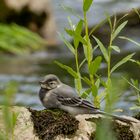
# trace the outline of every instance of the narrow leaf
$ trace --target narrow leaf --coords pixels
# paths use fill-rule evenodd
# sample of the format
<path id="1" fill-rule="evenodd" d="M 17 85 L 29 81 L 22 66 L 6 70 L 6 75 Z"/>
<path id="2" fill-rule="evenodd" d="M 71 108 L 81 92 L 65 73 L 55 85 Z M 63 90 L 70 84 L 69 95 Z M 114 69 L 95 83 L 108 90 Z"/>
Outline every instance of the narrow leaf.
<path id="1" fill-rule="evenodd" d="M 64 69 L 75 78 L 78 78 L 78 74 L 70 67 L 61 63 L 57 61 L 54 62 L 59 66 Z"/>
<path id="2" fill-rule="evenodd" d="M 75 56 L 75 51 L 72 45 L 70 45 L 72 44 L 68 42 L 62 34 L 59 34 L 60 37 L 68 48 Z"/>
<path id="3" fill-rule="evenodd" d="M 92 83 L 91 82 L 89 79 L 90 78 L 84 77 L 81 79 L 90 86 L 91 86 Z"/>
<path id="4" fill-rule="evenodd" d="M 96 73 L 100 66 L 102 58 L 103 57 L 99 56 L 95 58 L 95 60 L 90 63 L 89 70 L 90 74 L 93 75 Z"/>
<path id="5" fill-rule="evenodd" d="M 100 84 L 100 79 L 97 79 L 95 83 L 96 87 L 99 88 Z"/>
<path id="6" fill-rule="evenodd" d="M 83 0 L 83 11 L 86 12 L 88 11 L 93 1 L 94 0 Z"/>
<path id="7" fill-rule="evenodd" d="M 134 107 L 130 107 L 130 110 L 140 110 L 140 106 L 132 106 Z"/>
<path id="8" fill-rule="evenodd" d="M 139 17 L 140 19 L 140 14 L 138 10 L 139 9 L 134 8 L 134 10 Z"/>
<path id="9" fill-rule="evenodd" d="M 82 59 L 84 60 L 80 63 L 79 68 L 80 69 L 86 61 L 86 57 L 85 59 Z"/>
<path id="10" fill-rule="evenodd" d="M 114 71 L 123 64 L 130 60 L 134 55 L 136 53 L 133 53 L 127 56 L 121 60 L 111 69 L 111 73 Z"/>
<path id="11" fill-rule="evenodd" d="M 87 42 L 85 40 L 84 38 L 83 40 L 83 37 L 75 32 L 76 31 L 66 29 L 65 30 L 67 33 L 68 34 L 73 37 L 77 37 L 81 43 L 85 44 L 86 46 Z"/>
<path id="12" fill-rule="evenodd" d="M 117 46 L 111 46 L 112 49 L 119 53 L 120 53 L 120 48 Z"/>
<path id="13" fill-rule="evenodd" d="M 74 30 L 75 29 L 71 19 L 68 15 L 67 20 L 68 18 L 68 22 L 72 30 L 73 29 Z"/>
<path id="14" fill-rule="evenodd" d="M 109 57 L 106 49 L 100 40 L 94 36 L 93 37 L 99 46 L 102 53 L 106 61 L 107 63 L 109 58 Z"/>
<path id="15" fill-rule="evenodd" d="M 128 21 L 126 21 L 124 22 L 118 26 L 116 30 L 114 32 L 112 36 L 112 40 L 116 39 L 115 38 L 121 31 L 126 25 Z"/>
<path id="16" fill-rule="evenodd" d="M 77 25 L 76 28 L 75 33 L 80 36 L 82 31 L 83 24 L 83 20 L 80 20 Z M 74 46 L 77 48 L 79 44 L 79 42 L 80 41 L 78 37 L 78 36 L 75 36 L 74 39 Z"/>
<path id="17" fill-rule="evenodd" d="M 86 90 L 82 93 L 81 97 L 86 99 L 89 95 L 91 92 L 91 88 L 90 88 Z"/>
<path id="18" fill-rule="evenodd" d="M 124 77 L 123 78 L 124 80 L 135 89 L 140 92 L 140 89 L 133 84 Z"/>
<path id="19" fill-rule="evenodd" d="M 87 41 L 87 44 L 85 45 L 83 45 L 84 54 L 86 59 L 87 59 L 88 62 L 92 61 L 93 57 L 93 49 L 89 38 Z M 83 38 L 86 39 L 86 36 Z"/>
<path id="20" fill-rule="evenodd" d="M 96 97 L 98 93 L 98 89 L 97 89 L 96 85 L 92 85 L 92 87 L 91 88 L 93 97 Z"/>
<path id="21" fill-rule="evenodd" d="M 112 31 L 113 27 L 111 20 L 110 14 L 109 16 L 107 12 L 106 14 L 106 18 L 108 21 L 111 31 Z"/>
<path id="22" fill-rule="evenodd" d="M 74 79 L 75 84 L 75 88 L 76 88 L 80 96 L 80 94 L 82 89 L 82 85 L 80 75 L 79 76 L 79 77 Z"/>
<path id="23" fill-rule="evenodd" d="M 129 41 L 140 47 L 140 43 L 137 42 L 130 38 L 122 36 L 119 36 L 120 39 L 128 40 Z"/>

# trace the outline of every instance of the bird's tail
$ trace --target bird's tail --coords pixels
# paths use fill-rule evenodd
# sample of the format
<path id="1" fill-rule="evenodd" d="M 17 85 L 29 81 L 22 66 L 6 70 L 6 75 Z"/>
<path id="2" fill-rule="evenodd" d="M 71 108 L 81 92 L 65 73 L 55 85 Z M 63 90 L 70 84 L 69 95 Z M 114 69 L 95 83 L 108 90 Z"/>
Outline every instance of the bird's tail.
<path id="1" fill-rule="evenodd" d="M 97 112 L 96 110 L 96 114 L 100 114 L 111 117 L 117 120 L 124 121 L 122 122 L 130 123 L 132 122 L 135 123 L 139 122 L 128 118 L 120 117 L 122 116 L 114 115 L 110 114 L 103 111 L 98 110 Z"/>

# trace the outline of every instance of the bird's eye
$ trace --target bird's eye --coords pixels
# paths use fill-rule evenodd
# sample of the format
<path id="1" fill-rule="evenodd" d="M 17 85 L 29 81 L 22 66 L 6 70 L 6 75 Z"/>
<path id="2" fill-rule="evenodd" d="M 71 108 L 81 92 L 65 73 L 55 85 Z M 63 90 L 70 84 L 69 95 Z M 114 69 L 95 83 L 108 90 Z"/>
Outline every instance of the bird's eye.
<path id="1" fill-rule="evenodd" d="M 48 84 L 53 85 L 54 85 L 54 82 L 51 82 Z"/>

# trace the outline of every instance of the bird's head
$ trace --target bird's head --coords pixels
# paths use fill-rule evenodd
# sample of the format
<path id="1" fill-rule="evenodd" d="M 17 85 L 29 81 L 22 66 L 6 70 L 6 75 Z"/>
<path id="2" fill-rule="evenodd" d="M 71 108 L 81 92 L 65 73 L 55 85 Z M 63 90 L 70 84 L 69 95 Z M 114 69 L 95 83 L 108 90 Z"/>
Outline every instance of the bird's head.
<path id="1" fill-rule="evenodd" d="M 39 82 L 42 89 L 43 88 L 49 90 L 56 88 L 61 84 L 61 82 L 57 76 L 53 74 L 48 74 L 50 75 L 46 75 L 44 78 L 44 79 Z"/>

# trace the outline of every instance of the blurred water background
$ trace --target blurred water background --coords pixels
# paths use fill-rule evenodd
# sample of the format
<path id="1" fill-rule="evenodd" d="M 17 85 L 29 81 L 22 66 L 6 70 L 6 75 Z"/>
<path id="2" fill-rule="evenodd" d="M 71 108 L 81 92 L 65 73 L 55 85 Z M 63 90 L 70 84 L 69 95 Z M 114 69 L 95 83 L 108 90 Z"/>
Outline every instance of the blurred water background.
<path id="1" fill-rule="evenodd" d="M 73 78 L 55 64 L 54 65 L 54 60 L 60 61 L 73 67 L 74 58 L 65 47 L 62 45 L 57 47 L 61 49 L 54 49 L 41 52 L 40 51 L 30 55 L 16 56 L 4 55 L 0 54 L 0 89 L 3 89 L 6 83 L 13 80 L 19 82 L 19 87 L 18 92 L 15 98 L 15 105 L 22 105 L 39 109 L 43 108 L 39 100 L 38 96 L 39 86 L 38 81 L 45 75 L 51 73 L 58 75 L 61 80 L 70 85 L 74 86 Z M 94 4 L 88 14 L 89 21 L 89 25 L 95 24 L 105 18 L 105 11 L 111 14 L 114 13 L 127 11 L 133 9 L 131 8 L 140 7 L 140 0 L 94 0 Z M 64 33 L 64 27 L 68 27 L 67 16 L 70 15 L 74 23 L 78 22 L 76 18 L 68 13 L 62 8 L 62 4 L 71 7 L 75 9 L 79 15 L 82 15 L 81 6 L 82 8 L 82 0 L 77 0 L 73 1 L 69 0 L 52 0 L 52 4 L 57 25 L 58 32 Z M 134 92 L 127 86 L 125 90 L 124 95 L 120 98 L 120 102 L 117 103 L 117 107 L 124 110 L 123 114 L 127 114 L 131 115 L 137 112 L 133 111 L 129 111 L 129 107 L 133 106 L 136 102 L 136 97 Z M 114 77 L 122 78 L 121 76 L 125 75 L 128 79 L 131 77 L 140 81 L 140 73 L 139 69 L 136 65 L 131 63 L 127 63 L 118 70 L 114 75 Z M 120 56 L 114 53 L 112 57 L 114 63 L 120 58 L 132 52 L 137 52 L 135 58 L 140 60 L 140 48 L 130 43 L 124 43 L 120 44 L 122 52 Z M 136 41 L 140 42 L 140 27 L 134 27 L 124 32 L 126 35 L 129 34 L 131 38 L 136 40 Z M 106 68 L 106 64 L 105 66 L 103 62 L 101 70 L 102 73 L 105 77 Z M 83 67 L 83 73 L 86 73 L 86 69 Z M 1 93 L 0 98 L 0 102 L 3 97 Z"/>

